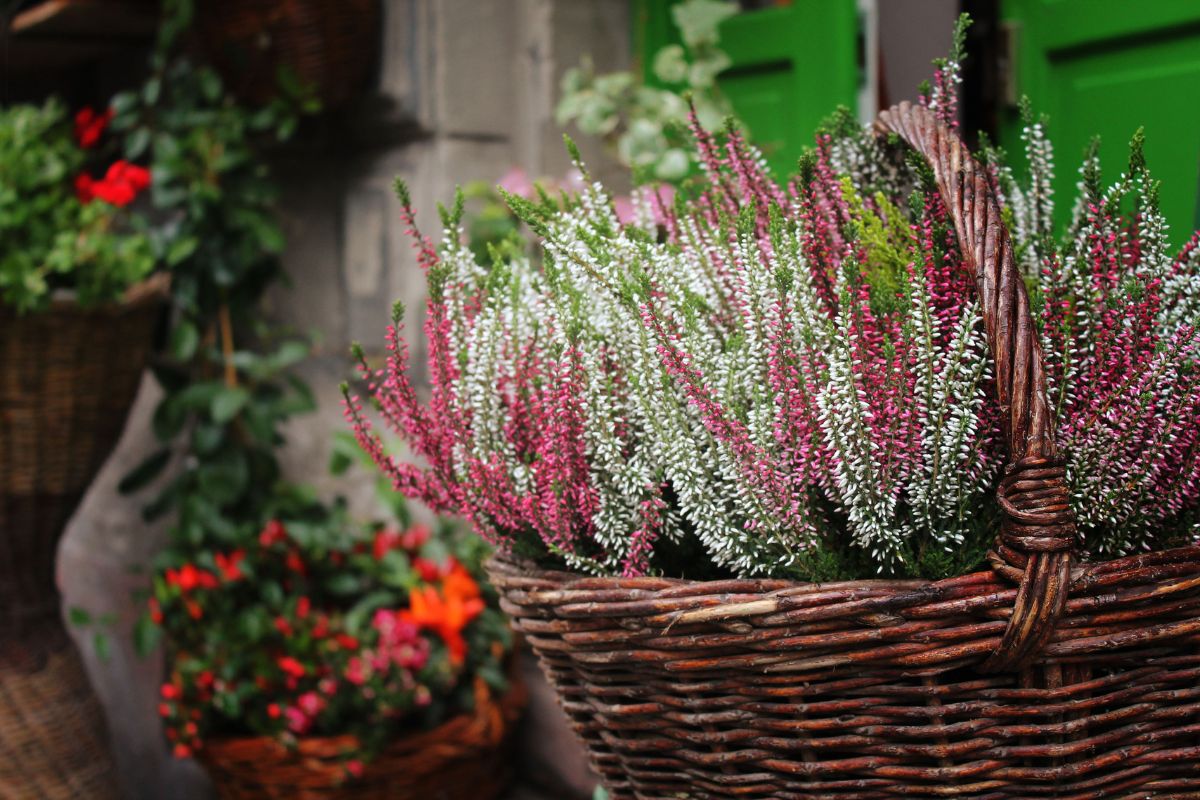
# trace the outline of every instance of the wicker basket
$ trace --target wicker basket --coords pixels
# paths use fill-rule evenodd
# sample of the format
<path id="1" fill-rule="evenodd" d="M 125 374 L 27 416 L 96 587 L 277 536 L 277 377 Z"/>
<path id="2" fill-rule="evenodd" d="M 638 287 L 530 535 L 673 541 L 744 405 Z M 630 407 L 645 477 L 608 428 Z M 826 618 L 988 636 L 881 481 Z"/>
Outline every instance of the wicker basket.
<path id="1" fill-rule="evenodd" d="M 198 4 L 195 22 L 198 46 L 238 97 L 249 103 L 264 104 L 279 95 L 279 69 L 288 69 L 303 85 L 311 88 L 326 110 L 342 106 L 362 91 L 378 60 L 381 26 L 379 0 L 207 0 Z"/>
<path id="2" fill-rule="evenodd" d="M 54 573 L 58 540 L 81 498 L 118 439 L 137 390 L 162 310 L 166 281 L 161 276 L 132 289 L 123 303 L 83 310 L 70 300 L 56 300 L 48 311 L 21 316 L 0 307 L 0 798 L 7 800 L 106 800 L 119 796 L 102 714 L 79 657 L 62 624 Z"/>
<path id="3" fill-rule="evenodd" d="M 473 713 L 456 716 L 437 728 L 399 739 L 368 764 L 361 778 L 345 781 L 344 754 L 356 745 L 353 736 L 303 739 L 295 751 L 288 751 L 269 737 L 232 738 L 208 742 L 199 754 L 223 800 L 480 800 L 494 800 L 506 787 L 512 776 L 515 724 L 525 703 L 525 688 L 515 678 L 507 693 L 496 699 L 481 681 L 476 682 L 476 707 Z"/>
<path id="4" fill-rule="evenodd" d="M 896 133 L 929 160 L 978 284 L 1006 427 L 1012 463 L 997 492 L 1005 517 L 988 571 L 941 581 L 864 581 L 816 584 L 771 580 L 696 581 L 657 579 L 588 578 L 496 557 L 488 570 L 517 629 L 533 647 L 613 798 L 967 798 L 1200 798 L 1200 548 L 1192 547 L 1093 564 L 1073 564 L 1074 525 L 1045 395 L 1042 359 L 1026 295 L 988 178 L 956 136 L 926 109 L 904 104 L 882 113 L 877 130 Z"/>
<path id="5" fill-rule="evenodd" d="M 0 639 L 0 797 L 4 800 L 116 800 L 120 797 L 115 767 L 109 752 L 103 712 L 92 690 L 75 645 L 60 625 L 49 625 L 41 632 L 18 639 Z"/>
<path id="6" fill-rule="evenodd" d="M 0 640 L 20 628 L 40 630 L 45 621 L 58 619 L 59 600 L 53 577 L 59 537 L 100 467 L 110 454 L 123 429 L 149 355 L 165 298 L 165 277 L 159 276 L 132 289 L 123 303 L 82 310 L 71 300 L 58 300 L 45 312 L 21 315 L 0 306 Z"/>

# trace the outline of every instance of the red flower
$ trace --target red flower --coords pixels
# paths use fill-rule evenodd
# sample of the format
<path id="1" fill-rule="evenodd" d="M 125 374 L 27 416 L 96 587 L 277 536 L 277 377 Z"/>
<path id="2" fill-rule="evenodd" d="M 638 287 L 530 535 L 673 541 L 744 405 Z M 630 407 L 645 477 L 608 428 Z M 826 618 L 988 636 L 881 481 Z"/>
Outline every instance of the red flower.
<path id="1" fill-rule="evenodd" d="M 429 560 L 418 557 L 413 560 L 413 565 L 424 582 L 430 583 L 438 579 L 440 571 L 437 564 Z"/>
<path id="2" fill-rule="evenodd" d="M 290 636 L 292 633 L 292 628 L 290 622 L 283 617 L 276 617 L 273 624 L 282 636 Z"/>
<path id="3" fill-rule="evenodd" d="M 163 698 L 167 700 L 177 700 L 180 696 L 180 690 L 178 686 L 170 683 L 166 683 L 161 686 L 160 693 Z"/>
<path id="4" fill-rule="evenodd" d="M 150 185 L 150 172 L 146 169 L 123 160 L 118 160 L 109 167 L 103 181 L 94 183 L 92 191 L 96 197 L 117 207 L 123 207 L 129 205 L 139 193 Z"/>
<path id="5" fill-rule="evenodd" d="M 167 717 L 171 715 L 171 707 L 166 703 L 160 703 L 158 706 L 158 711 L 159 715 L 163 717 Z"/>
<path id="6" fill-rule="evenodd" d="M 272 719 L 276 719 L 280 717 L 281 711 L 279 705 L 275 703 L 272 703 L 267 706 L 267 712 L 268 716 Z"/>
<path id="7" fill-rule="evenodd" d="M 158 625 L 161 625 L 163 621 L 163 615 L 160 604 L 156 598 L 150 598 L 148 605 L 149 605 L 149 614 L 152 622 Z"/>
<path id="8" fill-rule="evenodd" d="M 383 529 L 376 532 L 373 542 L 373 546 L 372 550 L 374 559 L 378 561 L 383 559 L 387 552 L 395 548 L 401 542 L 401 537 L 397 532 Z"/>
<path id="9" fill-rule="evenodd" d="M 263 547 L 269 547 L 277 543 L 281 543 L 285 541 L 287 537 L 286 529 L 280 521 L 276 520 L 271 520 L 265 526 L 259 537 L 259 544 Z"/>
<path id="10" fill-rule="evenodd" d="M 89 149 L 95 145 L 113 117 L 113 110 L 110 108 L 99 114 L 89 107 L 84 107 L 78 111 L 74 119 L 74 131 L 77 142 L 83 149 Z"/>
<path id="11" fill-rule="evenodd" d="M 354 637 L 348 634 L 340 633 L 334 638 L 338 645 L 344 649 L 354 651 L 358 649 L 359 645 L 359 641 Z"/>
<path id="12" fill-rule="evenodd" d="M 197 677 L 196 681 L 198 686 L 202 689 L 210 689 L 214 685 L 215 679 L 214 674 L 209 670 L 203 670 Z"/>
<path id="13" fill-rule="evenodd" d="M 305 619 L 311 611 L 311 602 L 307 596 L 301 596 L 298 600 L 296 606 L 296 614 L 299 619 Z"/>
<path id="14" fill-rule="evenodd" d="M 405 532 L 401 538 L 401 544 L 404 549 L 410 551 L 414 551 L 422 546 L 430 537 L 430 532 L 428 528 L 422 525 L 414 525 Z"/>
<path id="15" fill-rule="evenodd" d="M 277 659 L 277 665 L 283 672 L 291 677 L 296 678 L 303 677 L 306 673 L 306 667 L 293 657 L 288 656 L 284 656 Z"/>
<path id="16" fill-rule="evenodd" d="M 355 778 L 361 778 L 364 770 L 363 763 L 359 760 L 350 760 L 346 762 L 346 769 L 348 774 Z"/>
<path id="17" fill-rule="evenodd" d="M 181 743 L 176 743 L 173 749 L 173 755 L 177 758 L 182 759 L 190 757 L 192 752 L 190 748 L 186 745 Z"/>
<path id="18" fill-rule="evenodd" d="M 165 574 L 166 583 L 170 586 L 176 586 L 185 593 L 197 588 L 209 589 L 216 588 L 219 584 L 215 576 L 211 573 L 197 568 L 192 564 L 186 564 L 178 570 L 168 569 Z"/>
<path id="19" fill-rule="evenodd" d="M 220 553 L 216 553 L 214 557 L 215 562 L 222 575 L 225 580 L 230 582 L 238 580 L 244 577 L 239 566 L 245 557 L 245 550 L 239 549 L 229 554 Z"/>
<path id="20" fill-rule="evenodd" d="M 88 173 L 84 172 L 79 174 L 75 180 L 75 188 L 77 196 L 80 202 L 85 204 L 91 202 L 95 196 L 94 188 L 96 183 Z"/>
<path id="21" fill-rule="evenodd" d="M 285 564 L 288 570 L 302 575 L 306 575 L 306 569 L 302 559 L 296 550 L 290 550 L 285 559 Z"/>

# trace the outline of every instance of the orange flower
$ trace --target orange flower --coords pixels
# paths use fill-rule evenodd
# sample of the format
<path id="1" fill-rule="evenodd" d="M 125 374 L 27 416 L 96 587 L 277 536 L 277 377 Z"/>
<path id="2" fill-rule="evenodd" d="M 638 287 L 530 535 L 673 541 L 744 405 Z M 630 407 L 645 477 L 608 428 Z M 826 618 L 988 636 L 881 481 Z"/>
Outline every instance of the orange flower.
<path id="1" fill-rule="evenodd" d="M 433 586 L 426 585 L 410 592 L 408 609 L 401 612 L 401 618 L 436 634 L 446 644 L 452 664 L 461 666 L 466 654 L 466 644 L 461 631 L 484 610 L 484 603 L 478 596 L 478 588 L 468 574 L 465 582 L 459 577 L 448 588 L 444 581 L 442 594 Z M 474 590 L 474 596 L 469 595 Z"/>

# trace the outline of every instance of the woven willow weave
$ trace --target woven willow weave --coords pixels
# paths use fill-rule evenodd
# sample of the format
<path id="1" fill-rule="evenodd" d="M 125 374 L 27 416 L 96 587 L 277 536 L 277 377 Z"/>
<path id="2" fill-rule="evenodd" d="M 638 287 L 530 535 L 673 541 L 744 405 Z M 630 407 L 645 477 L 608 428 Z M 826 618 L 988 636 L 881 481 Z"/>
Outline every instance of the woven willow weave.
<path id="1" fill-rule="evenodd" d="M 368 763 L 360 780 L 344 781 L 346 752 L 357 744 L 351 736 L 301 739 L 295 751 L 287 751 L 269 737 L 232 738 L 210 742 L 199 752 L 223 800 L 476 800 L 494 800 L 506 788 L 513 771 L 514 726 L 525 703 L 525 687 L 515 680 L 508 692 L 497 700 L 480 680 L 476 684 L 476 707 L 474 712 L 454 717 L 435 729 L 401 738 Z"/>
<path id="2" fill-rule="evenodd" d="M 58 543 L 66 524 L 120 436 L 151 348 L 165 293 L 165 279 L 160 277 L 134 288 L 123 303 L 82 310 L 70 301 L 55 301 L 49 310 L 22 316 L 0 307 L 0 800 L 115 800 L 118 794 L 115 770 L 108 748 L 105 721 L 79 656 L 62 625 L 55 570 Z"/>

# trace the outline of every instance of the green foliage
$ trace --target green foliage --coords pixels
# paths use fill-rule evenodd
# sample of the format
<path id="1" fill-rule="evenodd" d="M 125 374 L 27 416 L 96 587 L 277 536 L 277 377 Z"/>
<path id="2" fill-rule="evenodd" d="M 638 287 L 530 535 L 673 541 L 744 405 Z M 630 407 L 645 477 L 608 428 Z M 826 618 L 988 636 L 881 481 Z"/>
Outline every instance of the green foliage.
<path id="1" fill-rule="evenodd" d="M 326 513 L 309 491 L 282 482 L 275 451 L 283 443 L 282 426 L 292 416 L 315 407 L 310 391 L 290 370 L 308 355 L 309 344 L 263 321 L 258 309 L 265 291 L 282 277 L 279 258 L 285 242 L 275 214 L 278 191 L 262 155 L 268 146 L 292 136 L 300 113 L 313 107 L 293 88 L 282 87 L 283 98 L 263 108 L 246 108 L 236 103 L 213 70 L 180 54 L 179 39 L 191 20 L 191 2 L 172 0 L 166 6 L 149 77 L 139 88 L 115 96 L 112 127 L 123 136 L 126 156 L 147 159 L 153 171 L 149 236 L 157 259 L 171 268 L 174 312 L 168 350 L 153 368 L 165 395 L 153 415 L 154 432 L 163 445 L 124 479 L 123 489 L 130 490 L 149 484 L 177 457 L 184 465 L 144 512 L 148 518 L 175 513 L 173 547 L 194 548 L 207 541 L 238 543 L 258 530 L 267 518 L 319 518 Z"/>
<path id="2" fill-rule="evenodd" d="M 686 130 L 690 100 L 702 127 L 716 131 L 732 109 L 716 85 L 716 76 L 732 63 L 719 47 L 719 23 L 737 12 L 737 5 L 723 0 L 687 0 L 671 9 L 672 17 L 681 34 L 683 44 L 669 44 L 655 53 L 652 64 L 654 75 L 663 85 L 662 89 L 641 84 L 630 70 L 597 75 L 589 60 L 567 71 L 562 80 L 562 96 L 555 114 L 560 126 L 573 121 L 582 132 L 603 138 L 623 164 L 641 173 L 676 184 L 687 176 L 696 160 Z"/>
<path id="3" fill-rule="evenodd" d="M 80 304 L 86 306 L 113 300 L 152 271 L 157 263 L 148 238 L 134 226 L 127 211 L 102 201 L 80 202 L 72 185 L 85 166 L 85 152 L 74 141 L 64 107 L 53 99 L 41 106 L 17 105 L 0 111 L 0 302 L 23 312 L 46 308 L 55 289 L 73 289 Z"/>

